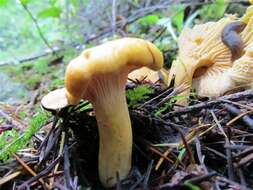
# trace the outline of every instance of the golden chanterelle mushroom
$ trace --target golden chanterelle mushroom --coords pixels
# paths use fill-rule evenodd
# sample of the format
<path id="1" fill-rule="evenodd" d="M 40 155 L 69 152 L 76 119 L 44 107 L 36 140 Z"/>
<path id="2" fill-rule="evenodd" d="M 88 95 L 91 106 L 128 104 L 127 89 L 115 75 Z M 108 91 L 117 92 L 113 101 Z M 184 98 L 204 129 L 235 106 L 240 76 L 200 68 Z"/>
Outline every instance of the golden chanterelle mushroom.
<path id="1" fill-rule="evenodd" d="M 240 87 L 250 86 L 253 80 L 253 5 L 247 8 L 247 10 L 244 16 L 240 19 L 239 19 L 232 15 L 227 16 L 216 22 L 210 22 L 197 25 L 192 28 L 185 28 L 178 39 L 179 50 L 177 59 L 173 63 L 170 71 L 169 84 L 174 75 L 175 77 L 175 87 L 184 84 L 190 86 L 181 95 L 189 96 L 191 88 L 195 89 L 198 96 L 203 97 L 215 97 L 223 95 L 225 93 Z M 186 99 L 177 103 L 181 104 L 188 104 Z"/>
<path id="2" fill-rule="evenodd" d="M 45 109 L 54 111 L 69 105 L 77 105 L 81 99 L 90 101 L 94 109 L 98 126 L 99 136 L 99 147 L 98 170 L 100 180 L 103 186 L 107 188 L 116 185 L 118 181 L 126 178 L 130 171 L 132 163 L 132 148 L 133 142 L 131 124 L 128 108 L 125 95 L 125 86 L 129 73 L 140 68 L 145 67 L 157 71 L 163 68 L 164 59 L 161 51 L 151 42 L 137 38 L 124 38 L 115 40 L 84 50 L 81 55 L 72 60 L 67 66 L 65 74 L 65 88 L 52 91 L 41 100 L 41 104 Z"/>

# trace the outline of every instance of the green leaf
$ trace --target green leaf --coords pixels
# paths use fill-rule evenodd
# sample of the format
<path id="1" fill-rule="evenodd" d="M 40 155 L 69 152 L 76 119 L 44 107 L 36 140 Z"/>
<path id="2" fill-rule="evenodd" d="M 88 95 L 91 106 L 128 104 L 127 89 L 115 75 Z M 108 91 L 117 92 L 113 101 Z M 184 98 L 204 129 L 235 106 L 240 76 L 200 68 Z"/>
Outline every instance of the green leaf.
<path id="1" fill-rule="evenodd" d="M 32 0 L 19 0 L 21 4 L 26 5 Z"/>
<path id="2" fill-rule="evenodd" d="M 179 151 L 178 160 L 182 161 L 185 154 L 186 150 L 187 149 L 183 148 Z"/>
<path id="3" fill-rule="evenodd" d="M 209 5 L 203 6 L 203 8 L 201 10 L 201 14 L 200 14 L 203 19 L 206 20 L 216 20 L 222 17 L 224 14 L 226 10 L 228 3 L 225 2 L 225 0 L 216 0 L 215 3 Z"/>
<path id="4" fill-rule="evenodd" d="M 187 181 L 183 183 L 185 184 L 184 185 L 190 189 L 193 190 L 201 190 L 201 188 L 196 185 L 193 184 Z"/>
<path id="5" fill-rule="evenodd" d="M 173 8 L 176 12 L 174 16 L 172 18 L 172 22 L 176 27 L 179 30 L 177 31 L 182 31 L 183 27 L 184 17 L 184 11 L 185 7 L 182 5 L 178 5 L 174 7 Z"/>
<path id="6" fill-rule="evenodd" d="M 140 18 L 138 22 L 139 22 L 139 24 L 147 26 L 153 25 L 157 23 L 159 19 L 159 16 L 154 14 L 150 14 L 152 15 L 143 16 L 145 17 Z"/>
<path id="7" fill-rule="evenodd" d="M 89 3 L 89 0 L 83 0 L 83 3 L 86 7 Z M 73 1 L 77 1 L 78 3 L 78 0 L 71 0 Z"/>
<path id="8" fill-rule="evenodd" d="M 39 11 L 38 17 L 41 18 L 51 18 L 49 17 L 55 18 L 59 18 L 61 14 L 62 10 L 60 8 L 56 7 L 52 7 L 45 9 L 40 12 Z"/>
<path id="9" fill-rule="evenodd" d="M 58 1 L 56 0 L 50 0 L 50 4 L 52 5 L 56 5 L 54 4 Z"/>
<path id="10" fill-rule="evenodd" d="M 222 17 L 224 14 L 226 10 L 226 5 L 225 0 L 216 0 L 215 7 L 216 13 L 218 17 Z"/>
<path id="11" fill-rule="evenodd" d="M 67 3 L 69 3 L 75 7 L 77 8 L 78 6 L 80 9 L 80 4 L 81 4 L 85 6 L 87 6 L 89 4 L 90 0 L 69 0 L 69 2 Z"/>
<path id="12" fill-rule="evenodd" d="M 10 0 L 0 0 L 0 7 L 2 7 L 6 6 L 9 1 Z"/>

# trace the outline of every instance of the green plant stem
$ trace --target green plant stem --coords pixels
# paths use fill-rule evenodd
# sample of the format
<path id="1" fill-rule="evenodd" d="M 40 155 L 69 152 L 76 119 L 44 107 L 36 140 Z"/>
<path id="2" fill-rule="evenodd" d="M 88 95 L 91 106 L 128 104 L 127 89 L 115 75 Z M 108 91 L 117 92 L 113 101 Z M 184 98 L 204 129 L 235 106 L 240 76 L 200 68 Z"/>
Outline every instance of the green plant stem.
<path id="1" fill-rule="evenodd" d="M 34 23 L 37 30 L 41 38 L 47 47 L 51 50 L 54 55 L 56 55 L 57 59 L 58 57 L 58 56 L 56 52 L 54 50 L 50 45 L 49 43 L 42 32 L 38 23 L 36 19 L 28 8 L 27 5 L 26 5 L 21 2 L 20 2 L 25 11 L 26 11 L 31 18 Z"/>

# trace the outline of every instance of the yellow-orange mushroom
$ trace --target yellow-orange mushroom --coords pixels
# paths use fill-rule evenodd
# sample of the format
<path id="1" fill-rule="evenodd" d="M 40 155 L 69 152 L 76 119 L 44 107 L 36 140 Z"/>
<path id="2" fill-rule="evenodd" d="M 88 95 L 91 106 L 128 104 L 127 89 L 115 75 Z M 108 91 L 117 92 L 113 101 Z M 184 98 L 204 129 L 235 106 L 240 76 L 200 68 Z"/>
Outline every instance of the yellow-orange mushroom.
<path id="1" fill-rule="evenodd" d="M 120 179 L 124 179 L 128 174 L 131 168 L 132 146 L 132 132 L 130 119 L 125 94 L 125 84 L 128 78 L 128 74 L 134 70 L 145 66 L 154 70 L 160 70 L 163 65 L 163 58 L 162 54 L 156 46 L 150 42 L 141 39 L 133 38 L 125 38 L 117 40 L 111 41 L 93 48 L 84 50 L 81 55 L 71 61 L 67 67 L 65 75 L 65 89 L 51 94 L 53 96 L 58 96 L 63 91 L 65 95 L 62 107 L 66 99 L 69 104 L 78 104 L 81 99 L 89 100 L 92 104 L 95 112 L 99 133 L 99 174 L 100 180 L 105 187 L 109 187 L 114 186 L 117 182 L 117 175 Z M 46 108 L 50 108 L 51 105 L 42 105 Z M 50 95 L 45 97 L 50 100 Z M 49 101 L 43 100 L 44 103 Z"/>
<path id="2" fill-rule="evenodd" d="M 181 34 L 178 41 L 179 50 L 177 59 L 173 63 L 169 79 L 169 83 L 174 74 L 175 76 L 175 87 L 185 83 L 189 88 L 184 91 L 181 95 L 189 96 L 191 88 L 195 89 L 198 96 L 205 97 L 215 97 L 223 95 L 223 94 L 241 86 L 249 85 L 253 79 L 253 64 L 251 47 L 253 42 L 253 6 L 249 6 L 246 13 L 239 21 L 235 16 L 230 15 L 216 22 L 210 22 L 194 26 L 192 29 L 186 28 Z M 177 102 L 181 104 L 187 104 L 187 100 Z"/>

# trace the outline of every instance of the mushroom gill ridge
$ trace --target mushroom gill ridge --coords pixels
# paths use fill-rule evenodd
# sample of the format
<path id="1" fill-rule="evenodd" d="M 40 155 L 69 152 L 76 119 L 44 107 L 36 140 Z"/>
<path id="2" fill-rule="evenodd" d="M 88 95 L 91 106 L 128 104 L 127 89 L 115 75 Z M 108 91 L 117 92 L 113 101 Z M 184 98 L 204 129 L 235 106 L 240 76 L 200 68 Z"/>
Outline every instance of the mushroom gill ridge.
<path id="1" fill-rule="evenodd" d="M 203 24 L 196 25 L 192 29 L 186 28 L 181 34 L 178 41 L 179 50 L 177 59 L 172 63 L 172 72 L 170 75 L 169 81 L 171 81 L 172 75 L 175 75 L 175 85 L 176 87 L 184 83 L 188 83 L 190 88 L 181 93 L 184 95 L 189 95 L 191 88 L 195 89 L 198 96 L 205 97 L 217 97 L 242 85 L 245 85 L 249 83 L 253 80 L 252 73 L 252 54 L 248 47 L 252 45 L 253 37 L 253 21 L 252 6 L 250 6 L 241 20 L 232 15 L 228 15 L 227 17 L 223 18 L 216 22 L 210 22 Z M 241 22 L 242 24 L 237 27 L 242 27 L 238 31 L 238 42 L 242 41 L 243 43 L 241 48 L 242 50 L 238 57 L 235 60 L 233 54 L 233 49 L 224 43 L 222 34 L 225 27 L 236 22 Z M 227 40 L 231 40 L 231 44 L 233 45 L 233 39 L 228 37 Z M 182 102 L 177 102 L 184 105 L 188 103 L 186 101 Z"/>

